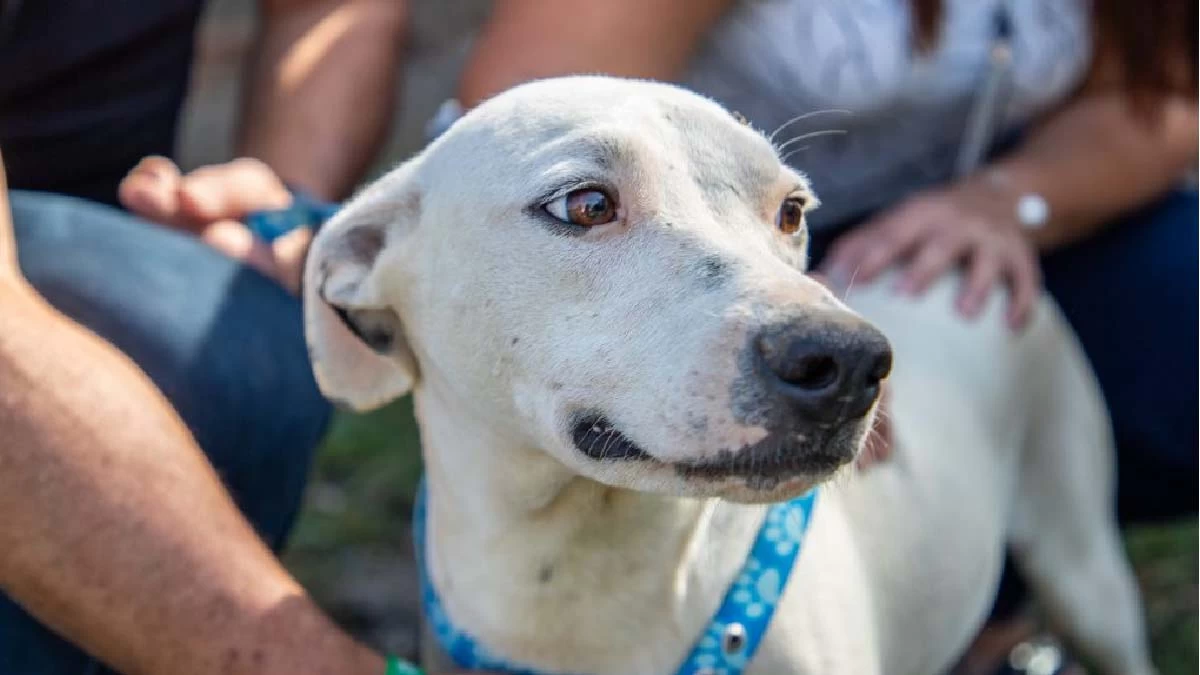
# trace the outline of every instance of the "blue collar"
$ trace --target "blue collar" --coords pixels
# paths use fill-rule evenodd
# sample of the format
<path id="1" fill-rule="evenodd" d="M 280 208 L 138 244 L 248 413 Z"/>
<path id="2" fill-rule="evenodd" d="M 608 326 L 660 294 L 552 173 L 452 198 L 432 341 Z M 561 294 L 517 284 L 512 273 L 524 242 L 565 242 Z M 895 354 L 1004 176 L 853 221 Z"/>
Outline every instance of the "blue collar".
<path id="1" fill-rule="evenodd" d="M 770 506 L 747 559 L 708 626 L 677 670 L 677 675 L 740 675 L 753 657 L 766 631 L 800 552 L 818 494 L 815 489 L 794 500 Z M 457 666 L 464 669 L 516 675 L 548 675 L 510 663 L 492 654 L 481 644 L 455 626 L 445 611 L 425 569 L 425 531 L 426 509 L 423 483 L 416 495 L 413 530 L 425 617 L 442 648 Z"/>

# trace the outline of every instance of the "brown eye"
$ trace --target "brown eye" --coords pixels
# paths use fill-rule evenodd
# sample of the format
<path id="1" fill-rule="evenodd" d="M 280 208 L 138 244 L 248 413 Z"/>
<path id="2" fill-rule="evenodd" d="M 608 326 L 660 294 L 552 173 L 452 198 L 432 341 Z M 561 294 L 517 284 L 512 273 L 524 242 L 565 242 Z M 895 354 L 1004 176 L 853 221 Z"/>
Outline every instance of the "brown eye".
<path id="1" fill-rule="evenodd" d="M 778 229 L 785 234 L 792 235 L 798 233 L 802 228 L 804 224 L 805 207 L 806 203 L 804 199 L 799 197 L 791 197 L 784 200 L 780 207 L 776 219 Z"/>
<path id="2" fill-rule="evenodd" d="M 592 227 L 613 222 L 616 218 L 616 202 L 605 192 L 595 188 L 585 188 L 570 192 L 546 204 L 544 208 L 550 215 L 563 222 L 585 227 Z"/>

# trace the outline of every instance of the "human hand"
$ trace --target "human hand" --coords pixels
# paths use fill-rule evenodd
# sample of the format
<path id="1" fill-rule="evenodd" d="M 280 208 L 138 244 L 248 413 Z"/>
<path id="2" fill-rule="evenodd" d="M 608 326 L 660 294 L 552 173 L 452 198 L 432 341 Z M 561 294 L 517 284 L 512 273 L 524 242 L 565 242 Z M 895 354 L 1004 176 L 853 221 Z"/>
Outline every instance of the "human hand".
<path id="1" fill-rule="evenodd" d="M 126 208 L 145 219 L 194 234 L 219 251 L 256 269 L 294 293 L 298 292 L 304 257 L 313 235 L 306 229 L 293 230 L 270 244 L 257 237 L 240 220 L 253 211 L 287 208 L 292 200 L 290 192 L 270 167 L 254 158 L 240 158 L 227 163 L 203 167 L 183 175 L 171 160 L 161 157 L 146 157 L 121 182 L 118 198 Z"/>
<path id="2" fill-rule="evenodd" d="M 897 290 L 914 295 L 920 295 L 940 276 L 960 265 L 965 268 L 962 287 L 956 303 L 958 311 L 967 318 L 974 318 L 982 308 L 991 290 L 998 284 L 1004 283 L 1010 291 L 1007 318 L 1010 328 L 1019 329 L 1028 320 L 1041 287 L 1041 274 L 1035 250 L 1017 222 L 1011 197 L 983 180 L 965 182 L 950 188 L 921 193 L 878 217 L 858 227 L 835 242 L 822 266 L 822 271 L 843 287 L 854 281 L 869 282 L 893 264 L 903 268 Z"/>

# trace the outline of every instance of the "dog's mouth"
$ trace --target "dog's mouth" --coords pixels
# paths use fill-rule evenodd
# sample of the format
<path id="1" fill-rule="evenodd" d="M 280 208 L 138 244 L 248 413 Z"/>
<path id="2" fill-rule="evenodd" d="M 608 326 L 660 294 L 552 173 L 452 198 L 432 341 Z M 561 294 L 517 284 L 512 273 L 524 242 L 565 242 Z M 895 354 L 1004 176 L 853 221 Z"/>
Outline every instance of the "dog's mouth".
<path id="1" fill-rule="evenodd" d="M 683 478 L 716 481 L 741 478 L 749 488 L 756 490 L 774 490 L 781 483 L 797 479 L 827 476 L 853 459 L 855 445 L 848 439 L 827 438 L 821 443 L 811 443 L 794 435 L 772 434 L 753 444 L 734 450 L 723 450 L 712 457 L 691 461 L 664 462 L 653 457 L 623 433 L 604 414 L 588 413 L 578 417 L 572 429 L 572 441 L 578 451 L 595 461 L 645 461 L 671 467 Z"/>
<path id="2" fill-rule="evenodd" d="M 681 462 L 674 465 L 676 472 L 684 478 L 699 478 L 717 481 L 735 478 L 744 479 L 747 487 L 757 490 L 774 490 L 782 483 L 796 479 L 819 477 L 831 474 L 852 459 L 852 453 L 836 453 L 786 441 L 772 435 L 755 444 L 747 446 L 735 451 L 723 450 L 714 457 L 690 462 Z"/>
<path id="3" fill-rule="evenodd" d="M 603 415 L 595 413 L 582 415 L 575 424 L 572 431 L 572 439 L 576 449 L 592 459 L 600 461 L 609 460 L 652 460 L 653 458 L 622 433 Z"/>

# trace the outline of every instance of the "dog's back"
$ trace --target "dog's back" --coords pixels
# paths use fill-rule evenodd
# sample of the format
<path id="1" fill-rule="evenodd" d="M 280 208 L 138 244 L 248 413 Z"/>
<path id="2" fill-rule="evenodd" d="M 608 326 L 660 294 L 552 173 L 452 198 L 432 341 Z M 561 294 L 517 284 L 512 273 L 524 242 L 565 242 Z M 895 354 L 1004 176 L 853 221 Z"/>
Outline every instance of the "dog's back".
<path id="1" fill-rule="evenodd" d="M 896 351 L 890 418 L 896 446 L 891 460 L 831 489 L 846 514 L 873 592 L 881 646 L 886 673 L 939 673 L 958 652 L 914 647 L 931 641 L 964 647 L 989 610 L 1006 547 L 1012 550 L 1064 632 L 1086 655 L 1113 673 L 1149 673 L 1136 586 L 1117 540 L 1112 514 L 1113 448 L 1100 392 L 1073 334 L 1053 302 L 1043 298 L 1026 330 L 1013 334 L 1003 320 L 1004 293 L 994 293 L 984 314 L 970 323 L 951 311 L 961 280 L 950 275 L 920 298 L 903 298 L 892 292 L 890 278 L 850 291 L 845 301 L 887 333 Z"/>

